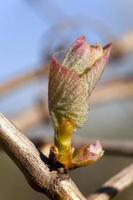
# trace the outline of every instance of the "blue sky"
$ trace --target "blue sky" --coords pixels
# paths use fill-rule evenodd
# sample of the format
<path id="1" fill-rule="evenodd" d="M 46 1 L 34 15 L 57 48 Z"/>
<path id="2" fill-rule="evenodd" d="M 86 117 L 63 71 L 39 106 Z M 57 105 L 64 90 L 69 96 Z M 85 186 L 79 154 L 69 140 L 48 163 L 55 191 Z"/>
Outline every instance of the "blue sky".
<path id="1" fill-rule="evenodd" d="M 40 8 L 36 7 L 36 0 L 32 0 L 34 2 L 31 7 L 27 0 L 1 0 L 0 3 L 0 83 L 6 80 L 10 77 L 15 75 L 21 72 L 30 70 L 32 68 L 36 68 L 41 59 L 41 51 L 47 40 L 41 40 L 46 31 L 55 23 L 59 23 L 63 20 L 64 16 L 68 16 L 72 18 L 77 15 L 77 19 L 82 19 L 82 16 L 87 19 L 89 17 L 99 20 L 107 25 L 110 29 L 112 34 L 116 36 L 130 30 L 133 26 L 132 21 L 133 16 L 132 12 L 133 4 L 132 0 L 113 0 L 109 1 L 105 0 L 96 0 L 92 1 L 84 0 L 56 0 L 52 1 L 45 0 L 45 5 Z M 106 32 L 109 30 L 105 30 L 105 34 Z M 58 7 L 58 9 L 54 8 Z"/>

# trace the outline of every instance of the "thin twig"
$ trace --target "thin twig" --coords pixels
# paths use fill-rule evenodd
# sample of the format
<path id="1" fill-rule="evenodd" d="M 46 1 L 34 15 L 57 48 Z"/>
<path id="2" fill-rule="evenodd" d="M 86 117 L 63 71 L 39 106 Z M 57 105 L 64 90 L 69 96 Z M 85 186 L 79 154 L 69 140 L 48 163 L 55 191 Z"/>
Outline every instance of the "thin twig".
<path id="1" fill-rule="evenodd" d="M 43 123 L 44 123 L 48 122 L 49 118 L 48 109 L 47 104 L 44 102 L 39 102 L 38 105 L 36 105 L 30 108 L 25 111 L 20 113 L 21 114 L 16 114 L 15 116 L 11 117 L 10 121 L 18 127 L 19 129 L 20 130 L 25 133 L 26 132 L 27 132 L 32 128 L 33 128 L 38 125 L 38 124 L 42 122 Z"/>
<path id="2" fill-rule="evenodd" d="M 105 154 L 120 155 L 129 156 L 133 156 L 133 141 L 128 139 L 100 139 L 101 142 L 104 150 L 105 152 Z M 95 138 L 91 139 L 87 138 L 82 139 L 84 138 L 77 137 L 74 142 L 77 147 L 83 146 L 85 145 L 94 143 L 96 140 Z"/>
<path id="3" fill-rule="evenodd" d="M 95 104 L 98 105 L 100 104 L 118 100 L 132 99 L 133 97 L 133 92 L 132 94 L 133 88 L 133 82 L 132 80 L 128 81 L 123 81 L 118 80 L 120 81 L 116 81 L 108 83 L 97 88 L 93 93 L 91 99 L 91 104 Z M 10 119 L 20 130 L 26 132 L 31 128 L 32 128 L 42 121 L 47 121 L 49 118 L 48 110 L 46 105 L 43 101 L 40 105 L 40 101 L 39 104 L 32 107 L 15 116 Z"/>
<path id="4" fill-rule="evenodd" d="M 106 154 L 118 156 L 118 155 L 129 156 L 133 156 L 133 142 L 132 140 L 122 139 L 118 140 L 120 139 L 100 139 L 101 142 L 104 150 Z M 96 139 L 94 137 L 93 139 L 87 138 L 75 137 L 73 144 L 75 148 L 80 148 L 80 147 L 94 143 L 95 143 Z M 49 152 L 50 147 L 52 144 L 52 142 L 50 138 L 46 138 L 45 136 L 45 140 L 38 142 L 40 141 L 34 141 L 35 144 L 40 148 L 41 152 L 43 152 L 45 155 L 45 152 Z"/>
<path id="5" fill-rule="evenodd" d="M 117 195 L 128 187 L 132 184 L 133 184 L 133 164 L 131 164 L 116 175 L 111 178 L 106 182 L 98 189 L 96 193 L 93 194 L 88 197 L 88 200 L 109 200 L 116 196 Z"/>
<path id="6" fill-rule="evenodd" d="M 42 105 L 42 104 L 37 105 L 39 106 L 34 107 L 30 110 L 25 111 L 25 112 L 20 114 L 13 118 L 11 118 L 12 123 L 16 125 L 21 131 L 26 132 L 31 128 L 32 128 L 42 121 L 45 122 L 43 121 L 47 122 L 49 120 L 49 116 L 46 104 Z M 133 141 L 128 139 L 109 139 L 100 139 L 102 143 L 105 153 L 110 154 L 116 155 L 133 156 Z M 91 139 L 90 138 L 86 138 L 76 137 L 74 141 L 74 146 L 77 148 L 82 147 L 80 146 L 88 145 L 94 142 L 95 142 L 95 138 Z M 41 143 L 41 147 L 40 147 L 43 152 L 46 150 L 46 144 L 48 144 L 48 147 L 52 142 L 51 138 L 45 137 L 46 138 L 40 141 L 34 141 L 35 144 L 40 143 Z"/>
<path id="7" fill-rule="evenodd" d="M 113 42 L 112 54 L 112 58 L 114 59 L 117 58 L 121 58 L 122 56 L 131 52 L 133 52 L 133 31 L 130 31 L 130 32 L 126 34 L 121 38 Z"/>
<path id="8" fill-rule="evenodd" d="M 30 82 L 31 81 L 35 80 L 42 76 L 47 76 L 48 74 L 49 68 L 48 64 L 47 66 L 43 67 L 31 72 L 28 73 L 30 74 L 25 74 L 20 76 L 1 85 L 0 86 L 0 94 L 2 95 L 12 91 L 12 90 L 17 89 L 17 88 Z M 112 59 L 119 58 L 123 56 L 125 54 L 129 53 L 133 51 L 133 33 L 132 31 L 126 34 L 121 38 L 113 42 L 112 54 Z"/>
<path id="9" fill-rule="evenodd" d="M 23 134 L 12 124 L 3 116 L 5 115 L 0 114 L 0 143 L 6 152 L 13 160 L 18 166 L 21 170 L 25 176 L 27 180 L 34 189 L 41 192 L 45 194 L 49 197 L 54 200 L 85 200 L 85 199 L 79 191 L 73 182 L 70 178 L 68 173 L 63 172 L 55 170 L 55 168 L 53 171 L 49 161 L 46 157 L 41 155 L 30 140 Z"/>
<path id="10" fill-rule="evenodd" d="M 32 71 L 26 74 L 21 75 L 15 78 L 10 80 L 7 82 L 0 85 L 0 95 L 4 95 L 22 86 L 23 86 L 32 81 L 38 80 L 41 77 L 47 76 L 49 71 L 49 66 L 47 63 L 47 65 L 40 68 Z"/>
<path id="11" fill-rule="evenodd" d="M 119 80 L 114 80 L 107 83 L 96 88 L 93 93 L 91 97 L 91 100 L 92 104 L 100 104 L 115 101 L 119 101 L 127 99 L 129 99 L 133 98 L 133 80 L 126 80 L 123 79 Z"/>

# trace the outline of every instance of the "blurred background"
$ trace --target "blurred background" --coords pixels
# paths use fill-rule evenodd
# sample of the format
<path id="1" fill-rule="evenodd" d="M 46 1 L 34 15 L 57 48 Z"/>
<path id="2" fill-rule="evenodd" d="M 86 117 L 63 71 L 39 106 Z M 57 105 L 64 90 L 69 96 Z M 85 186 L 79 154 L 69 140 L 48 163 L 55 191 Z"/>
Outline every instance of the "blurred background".
<path id="1" fill-rule="evenodd" d="M 99 43 L 103 45 L 112 42 L 113 47 L 110 61 L 100 81 L 91 98 L 91 108 L 89 114 L 88 121 L 75 137 L 81 137 L 87 139 L 93 138 L 116 141 L 133 141 L 133 44 L 133 1 L 129 0 L 114 0 L 110 1 L 102 0 L 95 0 L 91 1 L 83 0 L 64 1 L 60 0 L 18 0 L 1 0 L 0 3 L 0 111 L 4 114 L 25 134 L 38 145 L 48 138 L 53 138 L 53 130 L 49 118 L 47 106 L 47 89 L 48 77 L 47 79 L 50 58 L 53 53 L 69 47 L 78 36 L 85 35 L 89 43 L 94 44 Z M 106 155 L 105 151 L 105 156 L 93 166 L 76 170 L 71 175 L 81 190 L 86 195 L 94 191 L 104 182 L 123 168 L 133 161 L 132 156 L 112 155 Z M 0 151 L 0 200 L 30 199 L 35 200 L 47 199 L 42 195 L 32 190 L 19 170 L 6 154 Z M 116 200 L 133 200 L 133 185 L 117 197 Z"/>

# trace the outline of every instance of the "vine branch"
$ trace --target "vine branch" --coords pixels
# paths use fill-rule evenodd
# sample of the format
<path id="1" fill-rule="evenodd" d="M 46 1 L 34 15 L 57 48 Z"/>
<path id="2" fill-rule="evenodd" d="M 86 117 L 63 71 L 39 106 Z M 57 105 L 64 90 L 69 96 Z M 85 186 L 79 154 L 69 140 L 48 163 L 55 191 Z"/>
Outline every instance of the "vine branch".
<path id="1" fill-rule="evenodd" d="M 133 184 L 133 163 L 127 167 L 111 178 L 100 187 L 96 192 L 96 193 L 93 194 L 88 197 L 88 200 L 109 200 L 111 199 L 117 195 L 132 184 Z"/>
<path id="2" fill-rule="evenodd" d="M 17 165 L 23 173 L 25 176 L 28 182 L 32 187 L 32 188 L 45 194 L 50 198 L 53 200 L 85 200 L 85 199 L 79 191 L 75 184 L 74 183 L 71 179 L 68 173 L 60 169 L 61 170 L 52 169 L 52 166 L 50 165 L 50 161 L 43 155 L 38 151 L 31 141 L 14 126 L 4 115 L 0 114 L 0 143 L 5 151 L 9 156 Z"/>

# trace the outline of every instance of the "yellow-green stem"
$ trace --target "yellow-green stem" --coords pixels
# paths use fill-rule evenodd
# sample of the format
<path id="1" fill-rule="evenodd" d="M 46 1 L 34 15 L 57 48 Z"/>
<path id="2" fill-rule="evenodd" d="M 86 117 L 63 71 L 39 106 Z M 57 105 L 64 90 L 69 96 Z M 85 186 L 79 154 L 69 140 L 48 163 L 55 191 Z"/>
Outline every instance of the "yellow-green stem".
<path id="1" fill-rule="evenodd" d="M 75 128 L 73 123 L 66 119 L 63 119 L 60 124 L 57 130 L 56 131 L 54 140 L 56 141 L 54 141 L 55 143 L 56 148 L 57 146 L 58 152 L 56 155 L 56 160 L 65 165 L 67 165 L 71 162 L 73 150 L 71 143 L 72 143 L 72 139 L 74 131 L 74 127 Z"/>

